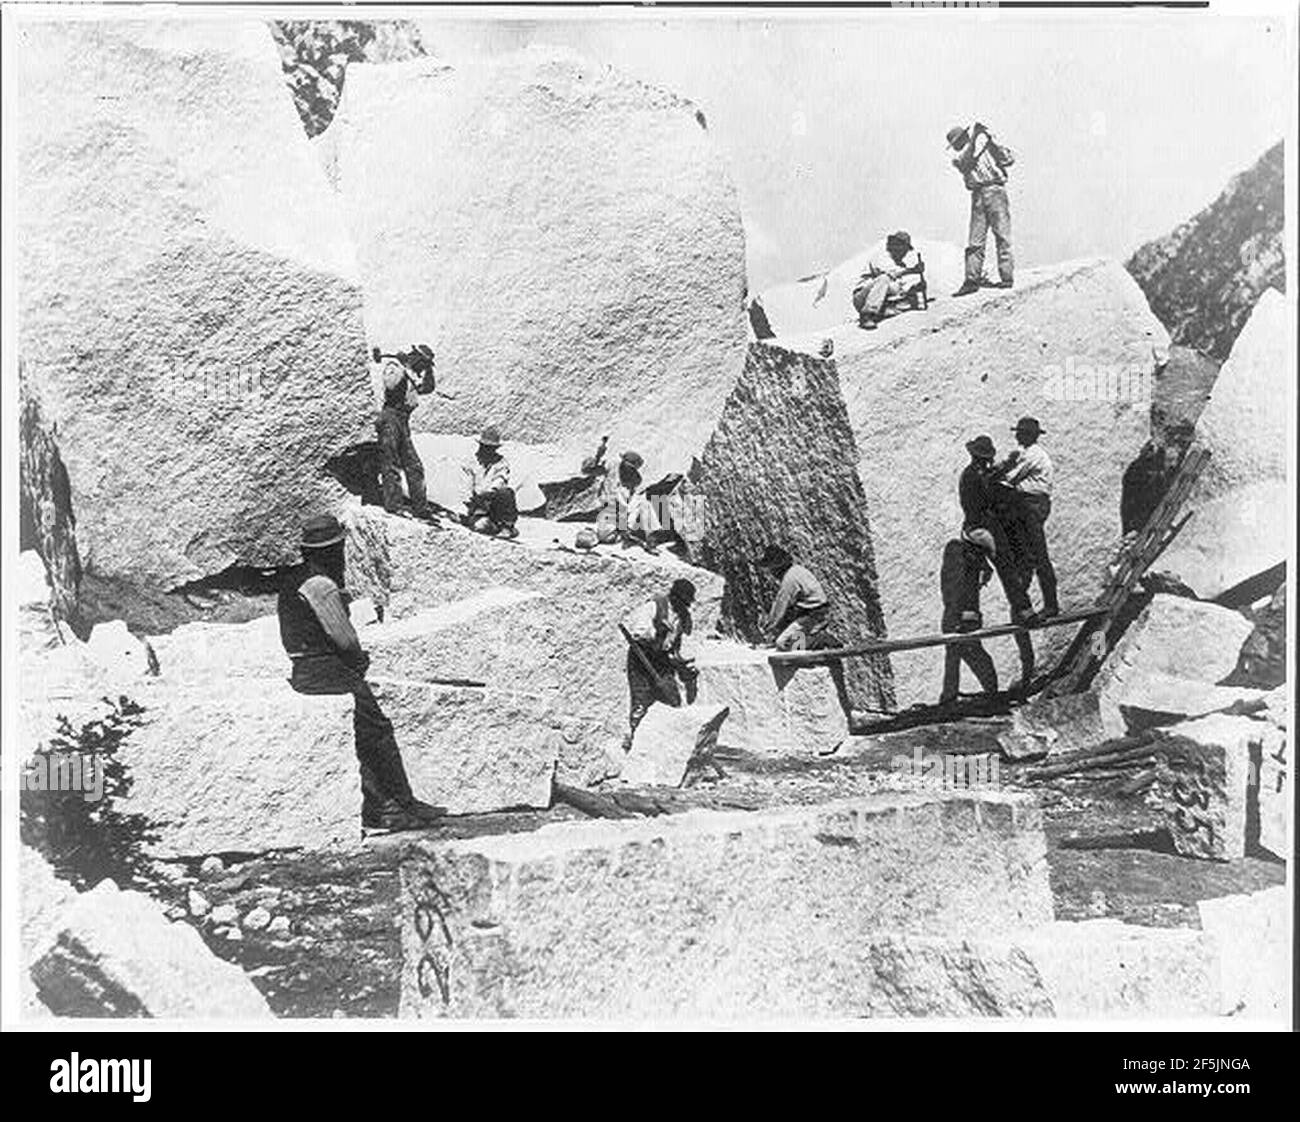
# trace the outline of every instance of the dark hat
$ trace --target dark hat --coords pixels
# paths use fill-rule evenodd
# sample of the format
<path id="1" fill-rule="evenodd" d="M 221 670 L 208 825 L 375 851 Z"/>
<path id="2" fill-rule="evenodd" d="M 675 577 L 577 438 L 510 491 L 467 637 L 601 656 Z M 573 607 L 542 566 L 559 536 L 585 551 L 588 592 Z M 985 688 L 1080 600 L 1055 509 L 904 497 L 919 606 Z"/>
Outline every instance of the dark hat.
<path id="1" fill-rule="evenodd" d="M 669 592 L 669 599 L 680 602 L 692 603 L 696 594 L 696 586 L 689 580 L 685 578 L 678 578 L 671 584 Z"/>
<path id="2" fill-rule="evenodd" d="M 792 559 L 788 551 L 778 545 L 769 545 L 757 562 L 758 567 L 771 568 L 781 565 L 788 565 Z"/>
<path id="3" fill-rule="evenodd" d="M 479 445 L 496 448 L 502 444 L 502 440 L 498 428 L 494 425 L 488 425 L 482 432 L 479 439 Z"/>
<path id="4" fill-rule="evenodd" d="M 643 457 L 635 451 L 625 451 L 622 455 L 621 460 L 633 468 L 639 471 L 642 467 L 644 463 Z"/>
<path id="5" fill-rule="evenodd" d="M 301 546 L 303 550 L 324 548 L 336 544 L 344 539 L 344 531 L 338 519 L 328 513 L 309 518 L 302 527 Z"/>
<path id="6" fill-rule="evenodd" d="M 946 135 L 949 148 L 955 148 L 960 140 L 967 136 L 967 128 L 960 126 L 954 126 L 948 130 Z"/>
<path id="7" fill-rule="evenodd" d="M 980 458 L 994 458 L 996 454 L 996 449 L 991 437 L 983 434 L 966 443 L 966 448 L 969 453 Z"/>
<path id="8" fill-rule="evenodd" d="M 1012 431 L 1016 433 L 1026 432 L 1035 435 L 1040 435 L 1046 431 L 1040 425 L 1037 419 L 1028 415 L 1019 419 Z"/>
<path id="9" fill-rule="evenodd" d="M 888 235 L 886 240 L 887 244 L 899 245 L 909 250 L 913 247 L 909 232 L 903 231 L 898 231 Z"/>

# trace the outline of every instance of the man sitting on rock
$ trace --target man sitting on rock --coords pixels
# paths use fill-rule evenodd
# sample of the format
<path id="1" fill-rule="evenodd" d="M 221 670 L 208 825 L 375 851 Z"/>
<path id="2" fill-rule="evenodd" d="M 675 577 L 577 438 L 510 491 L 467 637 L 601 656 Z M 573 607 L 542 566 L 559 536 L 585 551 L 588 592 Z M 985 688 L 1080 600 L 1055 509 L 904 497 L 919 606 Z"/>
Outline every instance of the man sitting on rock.
<path id="1" fill-rule="evenodd" d="M 517 521 L 518 515 L 515 491 L 510 485 L 510 470 L 508 461 L 500 451 L 502 441 L 497 426 L 489 425 L 482 431 L 474 460 L 463 468 L 468 484 L 465 524 L 477 532 L 504 538 L 518 537 Z"/>
<path id="2" fill-rule="evenodd" d="M 907 232 L 899 231 L 888 236 L 882 249 L 877 249 L 871 256 L 852 295 L 853 304 L 859 315 L 859 327 L 872 330 L 886 314 L 887 308 L 907 304 L 918 309 L 924 306 L 924 263 L 915 249 Z"/>
<path id="3" fill-rule="evenodd" d="M 684 686 L 687 705 L 695 701 L 698 673 L 691 661 L 681 656 L 682 638 L 692 632 L 693 622 L 690 610 L 697 590 L 689 579 L 679 578 L 673 582 L 667 594 L 655 596 L 630 613 L 621 626 L 629 645 L 626 667 L 630 698 L 629 731 L 623 743 L 624 751 L 630 750 L 634 734 L 649 708 L 657 700 L 678 708 L 683 703 L 677 680 Z"/>
<path id="4" fill-rule="evenodd" d="M 986 529 L 976 528 L 963 532 L 962 538 L 950 540 L 945 547 L 941 566 L 940 581 L 943 609 L 941 629 L 944 633 L 958 633 L 975 631 L 981 629 L 980 590 L 993 573 L 989 563 L 995 559 L 996 548 L 992 534 Z M 983 691 L 989 695 L 996 694 L 998 686 L 996 669 L 990 656 L 977 639 L 948 644 L 945 649 L 944 677 L 939 706 L 951 705 L 959 696 L 960 664 L 964 661 L 975 675 Z"/>
<path id="5" fill-rule="evenodd" d="M 775 648 L 780 651 L 832 648 L 836 643 L 830 632 L 831 612 L 828 598 L 818 579 L 805 567 L 794 562 L 789 552 L 779 545 L 770 545 L 757 563 L 759 568 L 767 570 L 780 581 L 778 591 L 764 625 L 764 632 L 773 637 Z"/>
<path id="6" fill-rule="evenodd" d="M 293 572 L 279 593 L 277 610 L 281 640 L 293 666 L 289 684 L 299 693 L 313 695 L 351 693 L 355 699 L 354 718 L 355 749 L 361 773 L 363 829 L 390 831 L 420 829 L 438 821 L 443 812 L 413 797 L 391 722 L 384 716 L 364 676 L 370 661 L 350 620 L 344 585 L 344 534 L 339 522 L 331 514 L 308 519 L 303 528 L 301 546 L 303 564 Z"/>
<path id="7" fill-rule="evenodd" d="M 616 481 L 606 480 L 604 503 L 597 520 L 597 537 L 600 542 L 609 543 L 621 540 L 626 544 L 638 544 L 648 553 L 654 554 L 658 552 L 655 540 L 660 528 L 653 506 L 645 494 L 641 470 L 644 464 L 643 456 L 634 451 L 624 451 L 618 466 Z"/>
<path id="8" fill-rule="evenodd" d="M 433 355 L 426 349 L 416 348 L 413 352 L 417 359 L 418 374 L 398 355 L 383 355 L 375 347 L 371 356 L 378 365 L 381 383 L 381 407 L 376 420 L 383 502 L 389 514 L 404 514 L 400 473 L 405 473 L 409 497 L 409 513 L 422 518 L 430 517 L 423 465 L 411 438 L 410 417 L 419 404 L 418 396 L 434 390 Z"/>

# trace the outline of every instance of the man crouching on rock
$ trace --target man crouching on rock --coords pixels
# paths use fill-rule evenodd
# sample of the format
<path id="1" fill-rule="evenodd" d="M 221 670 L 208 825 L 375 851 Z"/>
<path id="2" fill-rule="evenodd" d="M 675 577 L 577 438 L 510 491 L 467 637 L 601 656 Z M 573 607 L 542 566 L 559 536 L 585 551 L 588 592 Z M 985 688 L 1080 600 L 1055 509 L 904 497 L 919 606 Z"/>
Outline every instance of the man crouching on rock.
<path id="1" fill-rule="evenodd" d="M 366 830 L 400 831 L 424 828 L 440 820 L 443 811 L 413 798 L 391 722 L 384 715 L 364 677 L 370 661 L 351 622 L 344 592 L 344 533 L 337 519 L 328 514 L 309 519 L 303 526 L 301 546 L 303 564 L 293 571 L 279 593 L 277 609 L 281 640 L 293 666 L 289 684 L 297 692 L 310 695 L 351 693 L 354 697 L 354 736 L 363 794 L 362 827 Z"/>
<path id="2" fill-rule="evenodd" d="M 695 585 L 684 577 L 674 581 L 666 595 L 657 595 L 634 610 L 623 623 L 622 629 L 629 646 L 626 666 L 630 698 L 629 731 L 623 742 L 624 751 L 630 750 L 633 736 L 649 708 L 656 700 L 679 708 L 683 702 L 677 683 L 680 677 L 688 705 L 695 700 L 698 672 L 690 661 L 681 656 L 681 643 L 684 636 L 691 633 L 693 623 L 690 610 L 696 594 Z"/>

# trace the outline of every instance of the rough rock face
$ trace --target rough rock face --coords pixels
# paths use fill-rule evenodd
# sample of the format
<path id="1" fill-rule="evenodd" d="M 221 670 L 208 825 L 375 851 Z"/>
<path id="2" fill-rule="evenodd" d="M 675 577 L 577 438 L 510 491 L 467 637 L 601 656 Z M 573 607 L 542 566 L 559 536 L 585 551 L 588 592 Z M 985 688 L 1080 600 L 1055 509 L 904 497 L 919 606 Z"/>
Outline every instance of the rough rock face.
<path id="1" fill-rule="evenodd" d="M 880 243 L 863 250 L 828 271 L 768 289 L 758 297 L 769 324 L 777 338 L 823 331 L 849 323 L 857 324 L 857 312 L 852 303 L 852 294 L 872 255 L 884 247 L 883 237 Z M 927 287 L 932 295 L 947 297 L 964 280 L 964 253 L 962 249 L 947 243 L 914 238 L 914 245 L 925 263 Z"/>
<path id="2" fill-rule="evenodd" d="M 425 50 L 418 26 L 408 20 L 346 21 L 305 20 L 272 22 L 269 26 L 279 50 L 286 80 L 307 135 L 312 138 L 325 130 L 332 120 L 341 94 L 348 64 L 358 62 L 397 62 L 425 56 Z"/>
<path id="3" fill-rule="evenodd" d="M 77 603 L 82 571 L 75 533 L 76 524 L 67 469 L 60 454 L 55 434 L 44 420 L 38 392 L 27 375 L 25 363 L 19 361 L 20 549 L 35 551 L 45 565 L 51 593 L 49 600 L 56 620 L 64 620 L 84 638 L 85 627 Z"/>
<path id="4" fill-rule="evenodd" d="M 1195 513 L 1172 546 L 1157 562 L 1157 569 L 1177 576 L 1203 598 L 1219 597 L 1240 582 L 1285 560 L 1288 553 L 1287 517 L 1291 497 L 1286 482 L 1289 445 L 1286 410 L 1278 406 L 1287 398 L 1287 375 L 1293 354 L 1289 344 L 1287 299 L 1273 290 L 1262 295 L 1222 368 L 1196 429 L 1196 440 L 1212 454 L 1186 505 Z"/>
<path id="5" fill-rule="evenodd" d="M 1139 928 L 1108 919 L 1077 923 L 1059 922 L 997 940 L 912 936 L 877 937 L 867 944 L 863 954 L 876 978 L 870 992 L 870 1013 L 875 1016 L 948 1017 L 995 1016 L 1053 1016 L 1061 1018 L 1202 1017 L 1217 1015 L 1219 996 L 1217 962 L 1211 941 L 1193 931 Z"/>
<path id="6" fill-rule="evenodd" d="M 1281 583 L 1268 603 L 1253 613 L 1254 627 L 1241 647 L 1238 663 L 1232 674 L 1223 683 L 1227 685 L 1269 689 L 1285 683 L 1287 674 L 1286 609 L 1286 584 Z"/>
<path id="7" fill-rule="evenodd" d="M 900 795 L 746 813 L 698 812 L 649 820 L 552 825 L 530 834 L 413 845 L 402 869 L 403 1017 L 473 1016 L 862 1015 L 873 976 L 860 957 L 869 931 L 935 934 L 954 929 L 994 935 L 1051 922 L 1052 909 L 1039 811 L 1022 797 L 983 793 L 963 796 Z"/>
<path id="8" fill-rule="evenodd" d="M 269 1006 L 241 969 L 218 958 L 208 950 L 198 932 L 188 924 L 168 922 L 158 904 L 141 893 L 120 891 L 112 881 L 104 881 L 71 904 L 57 922 L 54 937 L 29 967 L 41 1001 L 56 1015 L 79 1017 L 124 1017 L 258 1020 L 272 1016 Z"/>
<path id="9" fill-rule="evenodd" d="M 624 782 L 639 785 L 679 787 L 686 779 L 692 758 L 711 756 L 728 714 L 727 706 L 698 703 L 675 708 L 662 704 L 652 705 L 635 732 L 631 746 L 620 772 L 620 777 Z"/>
<path id="10" fill-rule="evenodd" d="M 572 534 L 572 526 L 521 525 L 524 535 L 514 543 L 484 538 L 457 527 L 440 531 L 363 506 L 347 511 L 349 584 L 386 606 L 384 630 L 435 609 L 446 613 L 425 630 L 394 643 L 381 643 L 382 629 L 362 637 L 375 650 L 371 673 L 416 679 L 438 676 L 478 678 L 493 687 L 555 697 L 557 709 L 570 718 L 606 726 L 611 733 L 625 731 L 628 700 L 625 672 L 626 645 L 616 625 L 638 604 L 666 591 L 676 577 L 684 576 L 696 583 L 695 636 L 705 636 L 717 622 L 724 584 L 718 575 L 683 563 L 665 553 L 653 559 L 640 553 L 580 555 L 551 548 L 550 533 Z M 563 751 L 559 778 L 577 782 L 599 754 L 598 746 L 585 739 Z"/>
<path id="11" fill-rule="evenodd" d="M 607 432 L 615 451 L 633 447 L 645 455 L 648 476 L 686 468 L 703 445 L 743 364 L 744 247 L 736 195 L 701 117 L 689 102 L 568 54 L 534 49 L 497 59 L 451 64 L 430 59 L 350 69 L 336 119 L 323 138 L 336 147 L 340 190 L 362 269 L 367 333 L 382 348 L 428 341 L 437 352 L 439 377 L 456 400 L 430 399 L 412 418 L 418 430 L 469 435 L 494 422 L 517 441 L 572 444 L 582 456 Z M 401 153 L 401 174 L 393 174 L 394 153 Z"/>
<path id="12" fill-rule="evenodd" d="M 1287 886 L 1278 886 L 1257 892 L 1201 901 L 1198 905 L 1202 929 L 1218 946 L 1223 1014 L 1251 1020 L 1260 1019 L 1289 1024 L 1293 943 L 1289 931 L 1288 915 L 1290 898 Z"/>
<path id="13" fill-rule="evenodd" d="M 1090 602 L 1103 586 L 1105 566 L 1120 535 L 1121 475 L 1149 435 L 1150 375 L 1168 340 L 1132 279 L 1113 262 L 1090 260 L 1023 272 L 1013 292 L 987 292 L 886 321 L 873 333 L 850 326 L 831 331 L 842 394 L 857 444 L 884 622 L 891 638 L 936 632 L 941 613 L 938 576 L 943 545 L 961 529 L 956 481 L 969 458 L 963 445 L 978 433 L 989 433 L 1002 456 L 1014 446 L 1009 430 L 1022 414 L 1037 416 L 1047 432 L 1041 441 L 1056 466 L 1052 513 L 1046 529 L 1065 607 Z M 898 705 L 938 697 L 942 674 L 942 653 L 922 651 L 891 657 Z M 1019 669 L 1013 644 L 1005 640 L 988 643 L 1003 681 L 1011 681 Z M 1044 667 L 1068 640 L 1068 628 L 1034 637 Z M 1005 602 L 995 581 L 984 593 L 984 616 L 990 622 L 1005 619 Z"/>
<path id="14" fill-rule="evenodd" d="M 1280 142 L 1266 152 L 1253 167 L 1232 179 L 1220 197 L 1171 233 L 1140 248 L 1125 264 L 1148 297 L 1151 307 L 1176 342 L 1190 345 L 1223 362 L 1257 301 L 1270 286 L 1283 291 L 1285 282 L 1283 146 Z"/>
<path id="15" fill-rule="evenodd" d="M 87 569 L 167 587 L 223 570 L 234 562 L 272 563 L 290 559 L 301 518 L 340 494 L 320 466 L 368 429 L 371 409 L 354 261 L 336 206 L 292 109 L 266 25 L 103 21 L 33 24 L 16 28 L 15 83 L 23 111 L 14 114 L 14 204 L 21 354 L 67 466 L 79 553 Z"/>
<path id="16" fill-rule="evenodd" d="M 766 545 L 782 544 L 820 579 L 831 601 L 834 633 L 845 645 L 885 633 L 871 522 L 875 518 L 857 471 L 858 449 L 843 403 L 836 364 L 765 343 L 751 343 L 742 376 L 732 392 L 692 479 L 692 491 L 702 505 L 704 531 L 699 553 L 702 564 L 726 577 L 723 613 L 726 626 L 750 642 L 764 639 L 761 626 L 777 590 L 777 582 L 755 566 Z M 845 666 L 846 689 L 851 707 L 861 710 L 892 710 L 894 701 L 889 659 L 851 659 Z"/>
<path id="17" fill-rule="evenodd" d="M 726 705 L 730 712 L 718 738 L 723 745 L 763 755 L 827 754 L 835 750 L 850 733 L 841 685 L 830 667 L 774 668 L 768 663 L 768 651 L 725 642 L 706 642 L 697 647 L 698 699 L 702 702 Z"/>

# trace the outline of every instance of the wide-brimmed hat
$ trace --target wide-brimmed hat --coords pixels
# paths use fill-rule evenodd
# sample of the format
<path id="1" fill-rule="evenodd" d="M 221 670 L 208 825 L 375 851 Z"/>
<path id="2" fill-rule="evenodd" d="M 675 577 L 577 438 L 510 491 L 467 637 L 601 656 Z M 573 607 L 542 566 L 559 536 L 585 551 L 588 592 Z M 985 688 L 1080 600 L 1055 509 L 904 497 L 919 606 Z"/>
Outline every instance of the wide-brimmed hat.
<path id="1" fill-rule="evenodd" d="M 322 514 L 309 519 L 303 524 L 300 547 L 305 550 L 323 548 L 336 544 L 344 539 L 344 531 L 337 518 L 329 514 Z"/>
<path id="2" fill-rule="evenodd" d="M 909 251 L 912 247 L 912 243 L 910 235 L 907 231 L 900 230 L 888 235 L 886 239 L 886 245 L 892 244 L 902 246 Z"/>
<path id="3" fill-rule="evenodd" d="M 696 595 L 696 586 L 687 578 L 677 578 L 670 587 L 669 598 L 677 602 L 692 603 Z"/>
<path id="4" fill-rule="evenodd" d="M 621 457 L 621 461 L 627 464 L 634 469 L 639 471 L 642 467 L 644 463 L 643 457 L 636 451 L 625 451 Z"/>
<path id="5" fill-rule="evenodd" d="M 1029 433 L 1036 436 L 1046 432 L 1035 417 L 1026 416 L 1019 419 L 1012 430 L 1015 433 Z"/>
<path id="6" fill-rule="evenodd" d="M 966 443 L 966 449 L 973 456 L 990 459 L 996 457 L 996 449 L 991 437 L 982 434 Z"/>
<path id="7" fill-rule="evenodd" d="M 488 425 L 482 432 L 479 438 L 479 445 L 497 449 L 502 443 L 501 435 L 496 425 Z"/>
<path id="8" fill-rule="evenodd" d="M 991 532 L 983 528 L 973 528 L 964 530 L 962 535 L 965 540 L 981 549 L 991 559 L 996 558 L 996 544 Z"/>
<path id="9" fill-rule="evenodd" d="M 967 129 L 962 126 L 954 126 L 948 130 L 946 136 L 949 148 L 956 148 L 958 141 L 962 140 L 967 134 Z"/>

